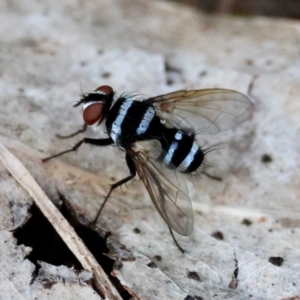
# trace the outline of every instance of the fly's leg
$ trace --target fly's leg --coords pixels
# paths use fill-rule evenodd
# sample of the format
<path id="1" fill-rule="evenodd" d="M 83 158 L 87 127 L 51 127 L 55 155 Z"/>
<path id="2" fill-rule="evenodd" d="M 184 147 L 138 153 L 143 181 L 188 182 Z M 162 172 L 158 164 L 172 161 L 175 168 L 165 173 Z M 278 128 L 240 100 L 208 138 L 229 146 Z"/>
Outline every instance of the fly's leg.
<path id="1" fill-rule="evenodd" d="M 183 253 L 185 253 L 185 250 L 180 246 L 175 237 L 173 231 L 170 226 L 168 226 L 169 230 L 175 244 L 179 250 Z"/>
<path id="2" fill-rule="evenodd" d="M 41 160 L 44 162 L 57 157 L 65 154 L 71 152 L 75 151 L 84 143 L 85 143 L 97 146 L 107 146 L 113 144 L 114 142 L 111 138 L 101 139 L 97 139 L 85 138 L 80 141 L 74 146 L 70 149 L 66 150 L 51 156 L 47 157 Z"/>
<path id="3" fill-rule="evenodd" d="M 87 129 L 88 125 L 85 123 L 82 128 L 82 129 L 79 130 L 69 135 L 65 135 L 64 137 L 64 135 L 56 134 L 57 137 L 61 139 L 65 139 L 73 137 L 81 133 L 84 133 Z"/>
<path id="4" fill-rule="evenodd" d="M 111 185 L 111 187 L 102 204 L 93 222 L 91 223 L 95 224 L 97 221 L 103 209 L 113 190 L 118 187 L 126 183 L 132 179 L 136 176 L 136 168 L 130 156 L 126 153 L 126 157 L 125 157 L 128 168 L 130 172 L 130 175 L 115 183 Z"/>

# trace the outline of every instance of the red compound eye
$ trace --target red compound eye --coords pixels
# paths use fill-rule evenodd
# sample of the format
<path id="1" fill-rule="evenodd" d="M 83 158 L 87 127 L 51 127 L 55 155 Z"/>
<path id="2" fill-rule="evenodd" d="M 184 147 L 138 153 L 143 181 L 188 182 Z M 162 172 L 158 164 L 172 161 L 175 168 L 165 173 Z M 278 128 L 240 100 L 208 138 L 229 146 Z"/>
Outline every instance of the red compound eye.
<path id="1" fill-rule="evenodd" d="M 83 118 L 86 124 L 91 125 L 95 124 L 101 117 L 102 115 L 103 107 L 103 103 L 95 102 L 97 103 L 92 103 L 85 107 L 83 113 Z"/>
<path id="2" fill-rule="evenodd" d="M 100 91 L 104 93 L 108 96 L 112 94 L 113 94 L 113 90 L 110 86 L 106 85 L 104 85 L 99 87 L 94 91 Z"/>

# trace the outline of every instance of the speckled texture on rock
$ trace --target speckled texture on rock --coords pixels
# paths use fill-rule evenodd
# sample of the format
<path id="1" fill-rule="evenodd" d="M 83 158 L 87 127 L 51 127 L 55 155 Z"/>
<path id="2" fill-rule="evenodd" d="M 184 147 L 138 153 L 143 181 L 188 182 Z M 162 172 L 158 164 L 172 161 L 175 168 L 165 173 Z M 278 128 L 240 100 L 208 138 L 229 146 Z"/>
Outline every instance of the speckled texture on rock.
<path id="1" fill-rule="evenodd" d="M 165 224 L 156 212 L 140 181 L 128 185 L 129 189 L 117 190 L 108 203 L 98 224 L 105 231 L 109 231 L 138 259 L 124 262 L 123 269 L 114 272 L 132 293 L 143 299 L 148 297 L 146 280 L 141 288 L 141 274 L 150 274 L 153 286 L 165 279 L 171 281 L 166 292 L 177 300 L 188 294 L 206 299 L 280 299 L 300 295 L 299 251 L 300 217 L 299 203 L 300 129 L 299 83 L 300 79 L 299 40 L 299 23 L 295 21 L 258 18 L 245 19 L 204 16 L 190 9 L 166 3 L 142 0 L 112 0 L 76 2 L 70 1 L 41 1 L 31 0 L 24 2 L 0 2 L 0 85 L 1 91 L 0 134 L 28 146 L 27 156 L 21 156 L 31 172 L 38 175 L 39 184 L 56 200 L 55 185 L 71 201 L 74 207 L 88 219 L 92 219 L 110 183 L 128 174 L 122 155 L 117 149 L 83 146 L 78 151 L 42 166 L 37 159 L 65 149 L 75 144 L 83 135 L 67 140 L 55 138 L 55 133 L 68 134 L 82 127 L 81 109 L 72 108 L 82 87 L 83 93 L 103 84 L 112 85 L 119 95 L 125 91 L 150 96 L 185 88 L 199 88 L 220 87 L 238 90 L 251 96 L 255 106 L 254 117 L 236 129 L 216 136 L 199 136 L 199 145 L 224 143 L 223 149 L 211 152 L 207 157 L 215 167 L 210 172 L 223 178 L 221 183 L 202 176 L 187 182 L 193 202 L 195 221 L 194 233 L 189 237 L 175 236 L 188 253 L 183 256 L 174 245 Z M 11 228 L 11 210 L 2 197 L 3 215 L 7 216 L 2 225 Z M 236 259 L 239 268 L 236 290 L 228 288 L 235 270 Z M 281 267 L 275 266 L 267 261 L 272 255 L 285 258 Z M 99 132 L 88 131 L 86 136 L 105 136 L 101 128 Z M 200 282 L 187 277 L 188 272 L 197 272 Z M 225 239 L 219 240 L 210 235 L 219 230 Z M 19 191 L 10 200 L 15 202 L 24 197 Z M 157 290 L 157 299 L 164 299 L 163 288 Z M 157 265 L 157 269 L 146 266 L 151 260 Z M 1 138 L 1 142 L 12 145 L 7 139 Z M 11 147 L 18 153 L 18 147 Z"/>

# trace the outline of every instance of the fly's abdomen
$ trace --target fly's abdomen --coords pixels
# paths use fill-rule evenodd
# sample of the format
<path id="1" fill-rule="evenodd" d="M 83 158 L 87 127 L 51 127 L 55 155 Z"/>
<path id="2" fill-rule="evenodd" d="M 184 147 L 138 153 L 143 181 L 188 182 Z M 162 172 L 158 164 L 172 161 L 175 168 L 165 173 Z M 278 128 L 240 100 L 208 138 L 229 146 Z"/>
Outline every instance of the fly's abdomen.
<path id="1" fill-rule="evenodd" d="M 188 154 L 177 168 L 180 172 L 187 173 L 191 173 L 197 170 L 201 165 L 204 159 L 204 154 L 202 150 L 200 148 L 198 144 L 194 141 L 192 146 Z"/>
<path id="2" fill-rule="evenodd" d="M 169 168 L 174 168 L 179 171 L 183 173 L 190 173 L 194 171 L 199 168 L 203 161 L 204 157 L 203 152 L 199 146 L 195 141 L 195 137 L 193 135 L 189 135 L 179 130 L 175 129 L 170 129 L 168 134 L 165 135 L 165 139 L 161 141 L 163 150 L 163 152 L 160 158 L 165 165 Z"/>

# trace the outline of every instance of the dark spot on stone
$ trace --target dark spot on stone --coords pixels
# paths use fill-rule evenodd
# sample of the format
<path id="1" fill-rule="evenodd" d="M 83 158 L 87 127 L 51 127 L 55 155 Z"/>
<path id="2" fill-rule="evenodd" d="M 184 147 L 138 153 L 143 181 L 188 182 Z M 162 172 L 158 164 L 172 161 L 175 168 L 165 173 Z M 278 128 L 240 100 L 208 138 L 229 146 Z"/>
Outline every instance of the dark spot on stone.
<path id="1" fill-rule="evenodd" d="M 181 74 L 182 72 L 183 71 L 178 68 L 173 66 L 172 66 L 167 62 L 165 62 L 165 71 L 168 72 L 178 73 Z"/>
<path id="2" fill-rule="evenodd" d="M 111 77 L 111 73 L 107 72 L 103 72 L 101 75 L 101 77 L 106 78 L 107 78 Z"/>
<path id="3" fill-rule="evenodd" d="M 267 60 L 266 63 L 267 66 L 272 65 L 273 61 L 271 60 Z"/>
<path id="4" fill-rule="evenodd" d="M 203 298 L 199 296 L 195 296 L 195 298 L 194 296 L 195 300 L 205 300 Z"/>
<path id="5" fill-rule="evenodd" d="M 253 60 L 249 59 L 248 59 L 244 62 L 246 62 L 246 65 L 251 66 L 253 65 Z"/>
<path id="6" fill-rule="evenodd" d="M 141 230 L 138 228 L 134 228 L 133 231 L 134 233 L 139 234 L 141 233 Z"/>
<path id="7" fill-rule="evenodd" d="M 43 283 L 42 284 L 45 289 L 51 289 L 53 285 L 54 285 L 58 282 L 43 281 Z"/>
<path id="8" fill-rule="evenodd" d="M 269 262 L 276 266 L 281 266 L 283 263 L 284 259 L 281 257 L 270 257 L 268 260 Z"/>
<path id="9" fill-rule="evenodd" d="M 81 61 L 80 64 L 81 66 L 85 66 L 86 64 L 86 62 L 85 61 Z"/>
<path id="10" fill-rule="evenodd" d="M 97 53 L 100 55 L 101 55 L 105 52 L 104 51 L 103 49 L 99 49 Z"/>
<path id="11" fill-rule="evenodd" d="M 273 161 L 272 157 L 268 154 L 263 154 L 261 157 L 261 162 L 264 163 L 269 163 Z"/>
<path id="12" fill-rule="evenodd" d="M 195 300 L 195 298 L 189 295 L 188 295 L 183 299 L 186 300 Z"/>
<path id="13" fill-rule="evenodd" d="M 175 82 L 171 79 L 167 79 L 166 84 L 169 85 L 173 85 L 174 83 Z"/>
<path id="14" fill-rule="evenodd" d="M 148 267 L 153 268 L 157 268 L 157 265 L 153 262 L 151 262 L 147 264 Z"/>
<path id="15" fill-rule="evenodd" d="M 18 88 L 18 92 L 21 93 L 25 92 L 24 91 L 24 89 L 25 88 L 22 87 Z"/>
<path id="16" fill-rule="evenodd" d="M 220 231 L 216 231 L 210 235 L 218 240 L 223 240 L 224 238 L 224 236 L 222 232 Z"/>
<path id="17" fill-rule="evenodd" d="M 208 72 L 204 70 L 205 71 L 200 72 L 198 76 L 201 77 L 206 76 Z"/>
<path id="18" fill-rule="evenodd" d="M 160 261 L 162 260 L 162 257 L 159 255 L 155 255 L 154 258 L 155 260 Z"/>
<path id="19" fill-rule="evenodd" d="M 252 225 L 252 221 L 248 219 L 243 219 L 241 223 L 243 225 L 249 226 Z"/>
<path id="20" fill-rule="evenodd" d="M 200 278 L 197 272 L 191 271 L 193 272 L 188 272 L 188 278 L 198 281 L 200 281 Z"/>

